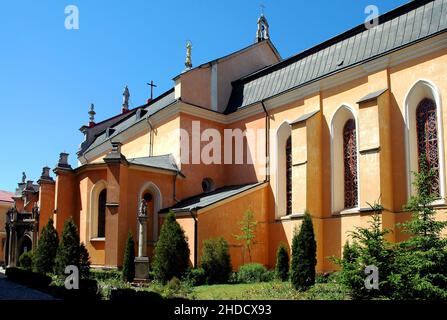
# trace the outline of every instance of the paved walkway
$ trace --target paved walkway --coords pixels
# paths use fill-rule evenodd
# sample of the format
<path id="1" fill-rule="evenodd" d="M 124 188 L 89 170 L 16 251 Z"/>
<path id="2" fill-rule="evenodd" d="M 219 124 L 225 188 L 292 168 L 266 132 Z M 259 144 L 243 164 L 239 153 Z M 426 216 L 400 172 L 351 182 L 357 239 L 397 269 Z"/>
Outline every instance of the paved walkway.
<path id="1" fill-rule="evenodd" d="M 45 293 L 32 289 L 26 287 L 15 283 L 8 280 L 4 274 L 0 272 L 0 300 L 54 300 L 55 298 Z"/>

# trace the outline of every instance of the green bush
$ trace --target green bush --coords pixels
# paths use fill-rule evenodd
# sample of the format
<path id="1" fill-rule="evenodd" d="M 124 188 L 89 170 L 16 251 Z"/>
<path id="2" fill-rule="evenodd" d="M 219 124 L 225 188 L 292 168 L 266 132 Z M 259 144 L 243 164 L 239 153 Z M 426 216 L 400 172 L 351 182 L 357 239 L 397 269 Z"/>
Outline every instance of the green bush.
<path id="1" fill-rule="evenodd" d="M 205 273 L 206 279 L 206 283 L 208 284 L 227 283 L 229 279 L 232 269 L 230 256 L 228 250 L 228 244 L 225 239 L 221 237 L 222 238 L 204 240 L 203 245 L 201 261 L 201 266 Z"/>
<path id="2" fill-rule="evenodd" d="M 92 269 L 90 272 L 90 278 L 99 281 L 117 280 L 121 280 L 122 278 L 122 272 L 119 271 L 115 269 Z"/>
<path id="3" fill-rule="evenodd" d="M 55 273 L 61 275 L 65 275 L 65 270 L 66 266 L 73 265 L 79 268 L 81 278 L 88 278 L 90 271 L 90 258 L 87 250 L 83 243 L 80 243 L 80 241 L 77 227 L 71 217 L 65 221 L 60 242 L 57 251 L 55 261 Z"/>
<path id="4" fill-rule="evenodd" d="M 24 252 L 20 255 L 18 263 L 19 267 L 23 268 L 23 269 L 31 271 L 32 269 L 32 263 L 33 255 L 32 251 L 26 251 L 28 252 Z"/>
<path id="5" fill-rule="evenodd" d="M 165 283 L 174 277 L 182 278 L 189 266 L 190 251 L 184 231 L 177 222 L 173 212 L 169 212 L 161 228 L 159 239 L 156 243 L 153 264 L 153 270 L 158 281 Z"/>
<path id="6" fill-rule="evenodd" d="M 51 285 L 47 291 L 52 295 L 57 298 L 65 300 L 85 301 L 100 300 L 101 296 L 97 281 L 92 279 L 80 279 L 79 284 L 79 289 L 75 289 L 67 290 L 64 285 L 56 285 L 58 286 Z"/>
<path id="7" fill-rule="evenodd" d="M 112 289 L 110 296 L 110 301 L 117 302 L 131 302 L 132 304 L 136 303 L 147 302 L 156 303 L 164 301 L 162 297 L 159 293 L 144 291 L 136 291 L 135 289 L 125 288 L 123 289 Z"/>
<path id="8" fill-rule="evenodd" d="M 292 284 L 296 290 L 305 290 L 312 286 L 315 282 L 316 250 L 316 245 L 311 215 L 306 210 L 304 217 L 299 233 L 295 230 L 292 242 L 292 259 L 290 273 Z"/>
<path id="9" fill-rule="evenodd" d="M 48 287 L 52 280 L 52 278 L 44 274 L 36 273 L 31 271 L 12 267 L 7 268 L 5 273 L 9 280 L 20 284 L 34 288 L 40 289 L 44 289 Z"/>
<path id="10" fill-rule="evenodd" d="M 268 271 L 262 264 L 256 263 L 245 264 L 245 265 L 241 266 L 237 274 L 237 279 L 239 283 L 246 283 L 267 282 L 273 280 L 273 273 Z"/>
<path id="11" fill-rule="evenodd" d="M 55 263 L 55 259 L 59 242 L 58 235 L 53 223 L 53 219 L 50 218 L 47 223 L 47 225 L 43 227 L 35 252 L 33 256 L 33 271 L 41 273 L 50 273 L 54 272 Z"/>
<path id="12" fill-rule="evenodd" d="M 204 269 L 199 267 L 200 268 L 190 268 L 186 273 L 184 280 L 193 286 L 198 286 L 202 285 L 206 283 L 206 276 L 205 271 Z"/>
<path id="13" fill-rule="evenodd" d="M 287 249 L 284 243 L 281 243 L 278 248 L 276 256 L 276 266 L 275 270 L 277 278 L 281 280 L 281 281 L 285 281 L 288 280 L 289 276 L 289 257 Z"/>
<path id="14" fill-rule="evenodd" d="M 135 277 L 135 244 L 131 233 L 129 230 L 124 257 L 123 264 L 122 277 L 123 281 L 129 282 L 133 282 Z"/>

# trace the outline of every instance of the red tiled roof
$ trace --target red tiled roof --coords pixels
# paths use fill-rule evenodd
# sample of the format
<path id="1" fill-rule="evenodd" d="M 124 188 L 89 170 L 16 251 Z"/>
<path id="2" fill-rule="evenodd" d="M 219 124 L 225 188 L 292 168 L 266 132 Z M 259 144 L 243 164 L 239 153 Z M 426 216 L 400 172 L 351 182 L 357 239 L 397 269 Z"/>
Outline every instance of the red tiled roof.
<path id="1" fill-rule="evenodd" d="M 9 202 L 11 202 L 12 204 L 13 200 L 12 198 L 14 195 L 14 193 L 6 191 L 4 191 L 0 190 L 0 201 Z"/>

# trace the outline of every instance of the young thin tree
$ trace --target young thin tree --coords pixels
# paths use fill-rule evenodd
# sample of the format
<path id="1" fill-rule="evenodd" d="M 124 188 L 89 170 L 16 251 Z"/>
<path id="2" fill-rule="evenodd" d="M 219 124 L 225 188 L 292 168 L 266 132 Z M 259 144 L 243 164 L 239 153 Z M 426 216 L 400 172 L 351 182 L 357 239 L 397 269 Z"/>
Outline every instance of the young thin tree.
<path id="1" fill-rule="evenodd" d="M 291 274 L 291 282 L 295 289 L 300 290 L 306 290 L 315 283 L 316 252 L 316 244 L 311 216 L 306 210 L 299 233 L 295 228 L 292 244 L 292 258 L 290 274 Z"/>
<path id="2" fill-rule="evenodd" d="M 55 259 L 59 242 L 57 231 L 54 227 L 53 219 L 50 218 L 47 223 L 42 229 L 41 235 L 38 242 L 37 247 L 33 256 L 33 271 L 36 272 L 45 274 L 48 273 L 53 273 L 55 264 Z"/>
<path id="3" fill-rule="evenodd" d="M 243 257 L 243 261 L 245 258 L 245 252 L 247 252 L 249 257 L 249 262 L 252 263 L 252 247 L 255 242 L 257 222 L 254 218 L 253 212 L 249 209 L 244 212 L 243 220 L 239 222 L 241 233 L 241 235 L 235 235 L 235 238 L 240 241 L 243 241 L 243 250 L 244 248 Z"/>
<path id="4" fill-rule="evenodd" d="M 153 263 L 153 270 L 157 279 L 163 283 L 165 283 L 175 277 L 180 279 L 183 276 L 189 265 L 189 260 L 190 252 L 187 240 L 184 231 L 176 220 L 175 215 L 171 210 L 168 214 L 161 228 L 160 235 L 155 247 L 155 251 Z"/>
<path id="5" fill-rule="evenodd" d="M 129 282 L 133 282 L 133 281 L 135 277 L 135 245 L 134 240 L 130 231 L 129 231 L 125 249 L 123 266 L 122 275 L 124 281 Z"/>

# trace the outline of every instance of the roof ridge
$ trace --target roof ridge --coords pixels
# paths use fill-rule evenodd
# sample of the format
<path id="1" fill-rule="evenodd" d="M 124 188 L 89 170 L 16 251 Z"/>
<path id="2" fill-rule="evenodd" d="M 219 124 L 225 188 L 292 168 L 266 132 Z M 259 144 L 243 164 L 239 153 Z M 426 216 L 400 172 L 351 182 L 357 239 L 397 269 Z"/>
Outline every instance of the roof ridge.
<path id="1" fill-rule="evenodd" d="M 275 68 L 279 68 L 290 64 L 322 50 L 362 32 L 367 30 L 364 22 L 358 25 L 320 43 L 304 50 L 298 53 L 269 66 L 267 66 L 250 74 L 244 76 L 232 82 L 235 85 L 253 80 L 264 75 L 265 72 L 269 69 L 275 70 Z M 415 0 L 397 7 L 379 16 L 379 26 L 390 20 L 425 5 L 426 3 L 437 1 L 435 0 Z"/>

